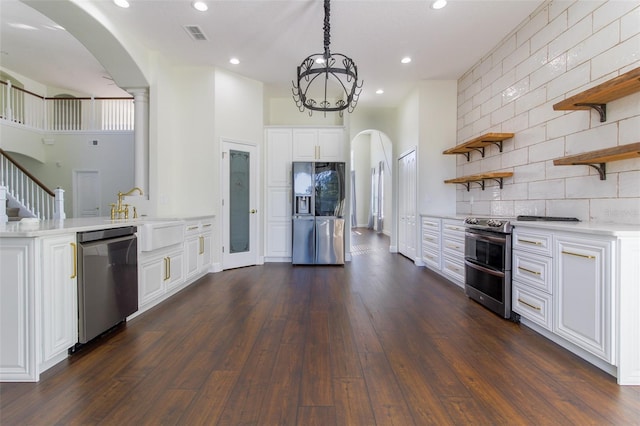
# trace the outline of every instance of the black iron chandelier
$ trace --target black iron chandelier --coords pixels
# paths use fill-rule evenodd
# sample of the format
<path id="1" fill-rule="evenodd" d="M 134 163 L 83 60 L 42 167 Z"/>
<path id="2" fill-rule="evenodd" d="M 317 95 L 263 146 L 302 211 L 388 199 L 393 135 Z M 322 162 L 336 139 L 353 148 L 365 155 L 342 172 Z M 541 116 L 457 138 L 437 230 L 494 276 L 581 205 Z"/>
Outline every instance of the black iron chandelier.
<path id="1" fill-rule="evenodd" d="M 330 0 L 324 0 L 324 53 L 312 54 L 302 61 L 301 65 L 297 67 L 297 84 L 293 81 L 293 98 L 301 112 L 308 108 L 310 117 L 314 111 L 329 112 L 339 112 L 341 117 L 345 108 L 351 113 L 356 107 L 363 83 L 358 81 L 357 67 L 353 60 L 345 55 L 337 53 L 331 54 L 330 49 Z M 335 93 L 337 99 L 333 105 L 330 101 L 334 85 L 339 89 L 340 94 Z M 317 100 L 311 97 L 315 94 L 320 94 L 321 98 Z"/>

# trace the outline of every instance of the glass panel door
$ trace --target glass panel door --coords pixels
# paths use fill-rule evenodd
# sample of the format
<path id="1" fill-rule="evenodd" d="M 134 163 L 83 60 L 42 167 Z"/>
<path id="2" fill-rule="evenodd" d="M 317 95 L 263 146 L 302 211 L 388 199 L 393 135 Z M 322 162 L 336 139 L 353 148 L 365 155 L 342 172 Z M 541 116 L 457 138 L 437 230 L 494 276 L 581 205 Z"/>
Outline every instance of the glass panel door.
<path id="1" fill-rule="evenodd" d="M 230 221 L 230 253 L 238 253 L 250 251 L 250 181 L 251 177 L 250 168 L 250 153 L 236 150 L 230 150 L 230 162 L 229 173 L 230 191 L 229 195 L 230 205 L 230 213 L 229 217 Z"/>

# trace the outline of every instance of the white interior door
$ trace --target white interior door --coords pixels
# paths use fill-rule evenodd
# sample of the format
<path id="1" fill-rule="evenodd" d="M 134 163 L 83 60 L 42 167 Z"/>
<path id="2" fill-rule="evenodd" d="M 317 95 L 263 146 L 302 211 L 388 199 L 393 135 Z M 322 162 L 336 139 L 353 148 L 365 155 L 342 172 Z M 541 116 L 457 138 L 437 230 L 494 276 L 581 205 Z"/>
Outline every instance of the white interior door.
<path id="1" fill-rule="evenodd" d="M 223 221 L 223 269 L 228 269 L 258 264 L 258 237 L 257 226 L 258 222 L 257 199 L 258 170 L 257 149 L 255 145 L 229 141 L 222 141 L 222 190 L 223 198 L 222 203 Z"/>
<path id="2" fill-rule="evenodd" d="M 95 170 L 75 170 L 73 177 L 73 205 L 74 217 L 97 217 L 101 216 L 101 190 L 100 192 L 101 183 L 99 171 Z"/>
<path id="3" fill-rule="evenodd" d="M 417 206 L 416 195 L 417 180 L 416 157 L 416 150 L 411 150 L 399 158 L 398 163 L 398 229 L 398 251 L 412 260 L 416 259 L 417 222 L 416 215 Z"/>

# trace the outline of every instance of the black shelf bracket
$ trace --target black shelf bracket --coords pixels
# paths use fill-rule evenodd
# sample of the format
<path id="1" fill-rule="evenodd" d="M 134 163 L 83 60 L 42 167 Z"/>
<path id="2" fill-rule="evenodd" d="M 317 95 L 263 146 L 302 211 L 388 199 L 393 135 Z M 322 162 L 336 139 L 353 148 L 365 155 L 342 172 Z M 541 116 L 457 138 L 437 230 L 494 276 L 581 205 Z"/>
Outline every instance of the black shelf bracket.
<path id="1" fill-rule="evenodd" d="M 574 105 L 579 106 L 586 106 L 591 108 L 595 110 L 599 113 L 600 117 L 600 122 L 606 122 L 606 104 L 600 103 L 577 103 Z"/>
<path id="2" fill-rule="evenodd" d="M 499 188 L 502 189 L 503 189 L 503 178 L 495 178 L 491 179 L 493 180 L 497 183 L 499 184 Z"/>
<path id="3" fill-rule="evenodd" d="M 463 154 L 466 158 L 468 163 L 470 160 L 470 152 L 468 151 L 466 152 L 463 153 Z"/>
<path id="4" fill-rule="evenodd" d="M 600 180 L 606 180 L 606 163 L 600 163 L 598 164 L 586 164 L 589 166 L 597 170 L 599 174 L 600 178 Z"/>

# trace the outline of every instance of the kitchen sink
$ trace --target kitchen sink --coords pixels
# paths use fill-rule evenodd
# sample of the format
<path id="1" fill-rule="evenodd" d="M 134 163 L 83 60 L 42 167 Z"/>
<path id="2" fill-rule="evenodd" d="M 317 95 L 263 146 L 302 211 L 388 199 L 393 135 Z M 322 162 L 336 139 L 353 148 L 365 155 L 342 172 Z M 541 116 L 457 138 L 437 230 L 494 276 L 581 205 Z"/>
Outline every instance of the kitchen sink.
<path id="1" fill-rule="evenodd" d="M 140 224 L 137 224 L 138 228 L 139 242 L 140 250 L 144 252 L 149 251 L 153 251 L 158 249 L 176 244 L 181 244 L 184 240 L 184 221 L 179 220 L 139 219 Z"/>

